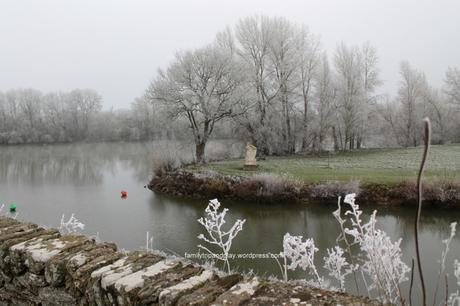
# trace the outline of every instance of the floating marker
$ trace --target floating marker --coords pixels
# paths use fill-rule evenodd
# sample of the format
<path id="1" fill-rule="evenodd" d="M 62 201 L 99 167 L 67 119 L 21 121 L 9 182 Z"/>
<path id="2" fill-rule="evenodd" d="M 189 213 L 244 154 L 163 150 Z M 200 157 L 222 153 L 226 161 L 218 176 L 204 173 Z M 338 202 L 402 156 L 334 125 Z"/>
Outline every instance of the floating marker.
<path id="1" fill-rule="evenodd" d="M 15 204 L 11 204 L 9 207 L 10 212 L 16 212 L 16 208 L 17 208 Z"/>
<path id="2" fill-rule="evenodd" d="M 127 198 L 127 191 L 121 191 L 121 198 Z"/>

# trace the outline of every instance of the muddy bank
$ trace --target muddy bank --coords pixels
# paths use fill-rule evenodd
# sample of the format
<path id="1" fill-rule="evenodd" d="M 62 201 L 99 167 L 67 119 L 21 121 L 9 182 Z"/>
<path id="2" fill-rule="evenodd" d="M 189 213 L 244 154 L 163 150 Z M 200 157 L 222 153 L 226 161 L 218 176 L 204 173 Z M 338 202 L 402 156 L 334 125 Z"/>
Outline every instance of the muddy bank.
<path id="1" fill-rule="evenodd" d="M 288 203 L 317 201 L 334 203 L 339 196 L 343 196 L 348 193 L 357 193 L 359 203 L 366 204 L 391 205 L 416 205 L 416 186 L 414 182 L 404 182 L 392 185 L 378 183 L 364 184 L 357 182 L 329 182 L 310 184 L 291 180 L 285 177 L 268 174 L 260 174 L 249 177 L 237 176 L 226 176 L 213 172 L 196 172 L 180 169 L 172 171 L 161 172 L 154 176 L 148 186 L 151 190 L 171 195 L 193 198 L 206 199 L 216 198 L 265 203 L 276 203 L 283 202 Z M 460 207 L 460 184 L 444 182 L 424 184 L 424 204 L 441 207 Z"/>

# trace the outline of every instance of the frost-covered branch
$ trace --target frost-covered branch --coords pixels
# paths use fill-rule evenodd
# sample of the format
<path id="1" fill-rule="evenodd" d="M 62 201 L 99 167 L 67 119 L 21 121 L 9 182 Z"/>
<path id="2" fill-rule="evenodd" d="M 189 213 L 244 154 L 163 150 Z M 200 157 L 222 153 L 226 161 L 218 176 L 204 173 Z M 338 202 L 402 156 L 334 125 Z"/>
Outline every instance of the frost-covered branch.
<path id="1" fill-rule="evenodd" d="M 447 255 L 450 249 L 450 244 L 456 233 L 456 228 L 457 222 L 454 222 L 450 224 L 450 226 L 451 230 L 449 238 L 446 239 L 441 242 L 444 244 L 444 249 L 442 250 L 440 264 L 438 279 L 436 285 L 436 287 L 434 295 L 433 304 L 437 303 L 436 302 L 437 294 L 439 287 L 440 279 L 445 270 L 445 264 Z"/>
<path id="2" fill-rule="evenodd" d="M 79 232 L 80 230 L 84 230 L 85 225 L 81 222 L 72 214 L 68 221 L 65 221 L 65 215 L 63 214 L 61 218 L 61 220 L 59 230 L 62 233 L 68 234 L 75 233 Z"/>
<path id="3" fill-rule="evenodd" d="M 221 211 L 219 211 L 221 205 L 217 198 L 209 201 L 207 208 L 205 210 L 207 217 L 201 218 L 197 220 L 206 229 L 207 235 L 203 234 L 198 235 L 198 238 L 211 245 L 218 247 L 223 254 L 220 256 L 205 246 L 201 245 L 197 245 L 200 249 L 204 250 L 212 255 L 217 259 L 224 261 L 224 269 L 226 265 L 229 272 L 231 271 L 228 256 L 233 240 L 242 229 L 245 222 L 245 220 L 238 219 L 228 231 L 224 230 L 222 226 L 226 223 L 225 216 L 229 209 L 225 208 Z"/>
<path id="4" fill-rule="evenodd" d="M 355 204 L 355 194 L 346 195 L 344 202 L 350 205 L 351 209 L 345 212 L 345 215 L 350 215 L 351 228 L 345 228 L 345 233 L 353 237 L 355 243 L 359 245 L 361 251 L 364 255 L 360 269 L 371 281 L 369 285 L 369 290 L 376 290 L 382 300 L 393 303 L 397 301 L 404 301 L 400 289 L 400 284 L 408 279 L 406 275 L 410 270 L 408 266 L 402 261 L 402 253 L 400 247 L 402 239 L 392 242 L 390 238 L 384 231 L 376 228 L 377 221 L 376 216 L 376 211 L 373 212 L 368 222 L 364 224 L 361 218 L 362 212 L 357 204 Z"/>
<path id="5" fill-rule="evenodd" d="M 370 296 L 373 290 L 382 302 L 399 303 L 404 304 L 403 297 L 400 288 L 400 284 L 408 279 L 406 275 L 411 269 L 402 261 L 402 253 L 400 248 L 401 238 L 393 243 L 386 233 L 376 227 L 377 221 L 375 210 L 366 223 L 361 219 L 362 211 L 355 202 L 355 194 L 348 194 L 343 201 L 351 207 L 344 214 L 347 218 L 342 218 L 340 203 L 337 210 L 332 213 L 341 227 L 342 233 L 336 241 L 345 243 L 346 250 L 351 257 L 350 261 L 355 260 L 357 264 L 350 264 L 344 255 L 345 251 L 339 246 L 335 246 L 331 249 L 327 249 L 328 255 L 324 257 L 324 268 L 330 276 L 339 282 L 341 290 L 344 290 L 347 276 L 353 273 L 357 284 L 355 272 L 359 271 Z M 314 263 L 314 255 L 318 251 L 312 238 L 303 240 L 302 236 L 291 236 L 288 232 L 283 238 L 283 254 L 289 262 L 288 269 L 293 270 L 297 268 L 307 271 L 315 277 L 315 286 L 325 287 L 326 280 L 321 277 Z M 359 257 L 352 255 L 351 250 L 352 245 L 360 248 Z"/>
<path id="6" fill-rule="evenodd" d="M 293 236 L 288 233 L 286 233 L 283 239 L 283 254 L 290 263 L 287 265 L 287 269 L 294 270 L 298 267 L 307 272 L 314 275 L 315 279 L 316 280 L 312 283 L 318 287 L 322 287 L 323 279 L 320 277 L 314 262 L 314 258 L 315 254 L 318 250 L 315 245 L 313 238 L 306 239 L 304 242 L 302 236 Z"/>
<path id="7" fill-rule="evenodd" d="M 324 262 L 324 268 L 328 271 L 330 276 L 333 277 L 339 281 L 341 291 L 345 290 L 345 278 L 348 274 L 353 273 L 353 267 L 346 260 L 344 256 L 344 251 L 338 246 L 336 246 L 332 249 L 327 249 L 328 256 L 323 258 Z"/>

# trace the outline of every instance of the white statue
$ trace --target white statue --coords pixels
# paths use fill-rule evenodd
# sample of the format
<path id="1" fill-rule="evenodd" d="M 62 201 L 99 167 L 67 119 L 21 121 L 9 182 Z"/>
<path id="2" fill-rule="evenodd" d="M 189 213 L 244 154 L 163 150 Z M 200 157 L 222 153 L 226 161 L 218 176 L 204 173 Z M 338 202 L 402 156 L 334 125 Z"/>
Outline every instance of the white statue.
<path id="1" fill-rule="evenodd" d="M 248 143 L 246 146 L 246 149 L 245 162 L 244 166 L 249 168 L 253 168 L 257 167 L 257 163 L 256 158 L 257 148 L 253 145 Z"/>

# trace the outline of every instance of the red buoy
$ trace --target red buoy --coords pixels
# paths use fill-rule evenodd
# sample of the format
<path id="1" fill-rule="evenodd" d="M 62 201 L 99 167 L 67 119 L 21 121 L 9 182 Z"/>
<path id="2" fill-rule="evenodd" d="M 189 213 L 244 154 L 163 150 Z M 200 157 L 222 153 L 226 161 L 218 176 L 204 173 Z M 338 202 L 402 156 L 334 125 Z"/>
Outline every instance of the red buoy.
<path id="1" fill-rule="evenodd" d="M 127 191 L 121 191 L 121 198 L 127 198 Z"/>

